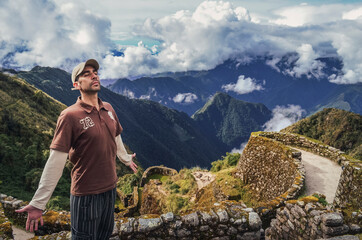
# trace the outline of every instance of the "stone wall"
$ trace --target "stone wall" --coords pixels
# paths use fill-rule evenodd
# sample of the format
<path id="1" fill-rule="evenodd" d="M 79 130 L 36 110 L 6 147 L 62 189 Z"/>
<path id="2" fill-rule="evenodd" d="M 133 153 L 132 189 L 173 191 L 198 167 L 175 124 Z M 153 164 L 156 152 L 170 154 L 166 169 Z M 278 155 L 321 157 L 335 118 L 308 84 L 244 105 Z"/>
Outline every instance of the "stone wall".
<path id="1" fill-rule="evenodd" d="M 4 209 L 2 203 L 0 203 L 0 239 L 4 239 L 5 240 L 9 239 L 13 239 L 12 225 L 8 218 L 5 216 Z"/>
<path id="2" fill-rule="evenodd" d="M 62 231 L 70 231 L 70 213 L 65 211 L 46 211 L 43 215 L 44 224 L 36 234 L 42 235 L 54 233 Z M 28 204 L 27 203 L 7 195 L 1 194 L 0 193 L 0 201 L 3 206 L 5 216 L 11 220 L 15 225 L 21 226 L 25 228 L 25 225 L 27 217 L 27 213 L 17 213 L 14 211 Z"/>
<path id="3" fill-rule="evenodd" d="M 239 176 L 245 183 L 250 185 L 256 192 L 259 201 L 270 201 L 281 195 L 285 195 L 284 198 L 288 199 L 296 197 L 297 193 L 302 189 L 304 182 L 305 172 L 300 160 L 300 152 L 299 154 L 277 141 L 256 134 L 252 134 L 242 154 L 238 164 L 236 176 Z"/>
<path id="4" fill-rule="evenodd" d="M 148 178 L 150 176 L 154 174 L 160 174 L 166 176 L 172 176 L 177 174 L 178 172 L 174 169 L 161 166 L 153 166 L 146 169 L 143 174 L 140 182 L 140 186 L 142 187 L 145 185 Z"/>
<path id="5" fill-rule="evenodd" d="M 362 168 L 361 164 L 353 163 L 344 164 L 343 169 L 336 192 L 336 195 L 333 204 L 334 208 L 349 208 L 355 210 L 359 210 L 360 215 L 362 210 L 362 187 L 361 189 L 362 183 Z M 357 223 L 362 224 L 361 218 Z"/>
<path id="6" fill-rule="evenodd" d="M 243 239 L 248 240 L 255 239 L 261 239 L 263 235 L 262 225 L 260 217 L 251 208 L 246 208 L 241 204 L 226 202 L 219 204 L 215 204 L 214 208 L 207 211 L 197 211 L 183 216 L 175 215 L 171 212 L 162 215 L 157 217 L 149 218 L 145 217 L 137 218 L 130 218 L 121 220 L 118 237 L 121 239 L 216 239 Z"/>
<path id="7" fill-rule="evenodd" d="M 273 132 L 260 132 L 258 136 L 263 136 L 272 139 L 274 139 L 286 145 L 302 148 L 319 155 L 330 159 L 341 165 L 345 162 L 348 162 L 347 158 L 344 155 L 345 153 L 333 147 L 324 144 L 319 141 L 310 139 L 306 137 L 296 134 L 287 133 Z"/>
<path id="8" fill-rule="evenodd" d="M 287 240 L 302 239 L 316 239 L 327 238 L 349 234 L 358 234 L 361 230 L 360 226 L 355 224 L 346 225 L 342 214 L 337 212 L 332 212 L 318 202 L 318 198 L 312 197 L 306 197 L 298 201 L 294 200 L 286 202 L 286 206 L 278 209 L 277 212 L 276 218 L 271 221 L 270 227 L 266 229 L 265 234 L 266 239 L 283 239 Z"/>
<path id="9" fill-rule="evenodd" d="M 296 134 L 271 132 L 262 132 L 258 135 L 277 140 L 283 144 L 306 149 L 309 151 L 328 158 L 341 165 L 343 169 L 341 175 L 333 204 L 335 208 L 344 207 L 342 208 L 350 207 L 348 208 L 361 212 L 362 206 L 360 199 L 362 199 L 362 190 L 361 186 L 362 180 L 362 160 L 348 159 L 344 152 L 315 140 L 310 139 Z"/>

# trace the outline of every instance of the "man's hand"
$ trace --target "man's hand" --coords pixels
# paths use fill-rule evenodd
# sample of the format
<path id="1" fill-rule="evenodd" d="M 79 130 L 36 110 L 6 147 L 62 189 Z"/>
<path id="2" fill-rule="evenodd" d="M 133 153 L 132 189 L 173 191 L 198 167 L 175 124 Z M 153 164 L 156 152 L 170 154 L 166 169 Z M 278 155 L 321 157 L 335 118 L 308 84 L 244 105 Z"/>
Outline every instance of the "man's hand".
<path id="1" fill-rule="evenodd" d="M 133 158 L 135 158 L 136 154 L 135 152 L 132 156 L 132 160 L 129 166 L 134 172 L 135 173 L 137 173 L 138 170 L 136 169 L 138 168 L 137 163 L 136 165 L 133 161 Z"/>
<path id="2" fill-rule="evenodd" d="M 21 209 L 15 211 L 15 212 L 20 213 L 24 212 L 28 212 L 28 215 L 26 225 L 26 230 L 32 232 L 38 230 L 38 222 L 40 218 L 40 220 L 42 227 L 44 223 L 43 220 L 42 215 L 43 211 L 30 205 L 27 205 L 27 206 Z M 34 228 L 35 225 L 35 230 Z"/>

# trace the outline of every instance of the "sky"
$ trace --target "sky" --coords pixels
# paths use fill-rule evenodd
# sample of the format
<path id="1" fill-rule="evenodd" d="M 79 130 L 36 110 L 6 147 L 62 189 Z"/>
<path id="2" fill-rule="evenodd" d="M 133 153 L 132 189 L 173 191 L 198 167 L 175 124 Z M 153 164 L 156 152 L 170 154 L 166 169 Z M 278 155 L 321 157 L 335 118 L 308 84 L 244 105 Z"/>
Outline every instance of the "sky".
<path id="1" fill-rule="evenodd" d="M 304 76 L 317 79 L 323 77 L 336 84 L 354 84 L 362 81 L 362 1 L 317 0 L 313 1 L 265 0 L 248 1 L 238 0 L 225 1 L 173 0 L 140 0 L 124 1 L 104 0 L 100 1 L 90 0 L 71 1 L 67 0 L 0 0 L 0 67 L 29 70 L 36 65 L 58 67 L 70 72 L 74 65 L 89 58 L 94 58 L 100 61 L 102 78 L 118 78 L 125 77 L 133 79 L 142 76 L 168 71 L 208 70 L 231 58 L 236 59 L 241 64 L 247 63 L 259 56 L 267 56 L 267 64 L 279 71 L 278 64 L 286 55 L 292 63 L 282 72 L 297 78 Z M 343 61 L 343 69 L 337 74 L 328 75 L 325 70 L 325 64 L 319 60 L 320 57 L 337 57 Z M 246 88 L 263 88 L 254 84 L 253 79 L 240 76 L 236 84 L 225 86 L 225 90 L 241 91 Z"/>

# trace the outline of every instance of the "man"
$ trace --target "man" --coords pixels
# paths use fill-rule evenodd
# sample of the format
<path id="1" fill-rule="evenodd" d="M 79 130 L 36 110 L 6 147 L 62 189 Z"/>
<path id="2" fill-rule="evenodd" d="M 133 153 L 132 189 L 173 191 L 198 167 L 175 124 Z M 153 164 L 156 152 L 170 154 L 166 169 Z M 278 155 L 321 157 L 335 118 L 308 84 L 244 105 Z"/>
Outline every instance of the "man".
<path id="1" fill-rule="evenodd" d="M 38 220 L 43 225 L 42 213 L 53 192 L 58 181 L 62 174 L 68 154 L 70 161 L 74 164 L 71 174 L 72 178 L 70 202 L 72 239 L 109 239 L 114 227 L 114 207 L 117 181 L 115 160 L 117 155 L 120 160 L 137 173 L 137 165 L 132 161 L 136 154 L 127 154 L 120 135 L 122 128 L 114 110 L 110 104 L 102 101 L 98 98 L 98 92 L 101 88 L 100 81 L 98 74 L 99 64 L 93 58 L 79 64 L 73 69 L 72 78 L 74 89 L 79 90 L 81 95 L 75 104 L 62 111 L 58 119 L 54 137 L 50 146 L 50 155 L 45 167 L 37 190 L 31 202 L 25 207 L 15 212 L 29 212 L 26 224 L 26 230 L 38 230 Z"/>

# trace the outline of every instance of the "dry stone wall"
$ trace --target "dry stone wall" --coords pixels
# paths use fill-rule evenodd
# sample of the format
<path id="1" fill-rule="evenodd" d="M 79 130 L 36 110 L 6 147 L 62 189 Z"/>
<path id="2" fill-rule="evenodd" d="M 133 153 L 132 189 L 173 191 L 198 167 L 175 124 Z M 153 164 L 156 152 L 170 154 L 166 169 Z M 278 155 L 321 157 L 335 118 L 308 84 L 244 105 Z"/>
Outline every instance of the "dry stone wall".
<path id="1" fill-rule="evenodd" d="M 321 239 L 350 234 L 358 234 L 361 230 L 360 225 L 352 224 L 347 225 L 345 222 L 342 214 L 338 212 L 332 212 L 318 202 L 318 199 L 313 197 L 306 197 L 299 201 L 288 201 L 285 207 L 278 208 L 276 218 L 271 221 L 270 227 L 266 229 L 265 234 L 266 239 L 272 240 L 277 239 L 293 240 L 296 239 Z"/>
<path id="2" fill-rule="evenodd" d="M 362 167 L 360 164 L 352 163 L 344 164 L 343 169 L 336 192 L 336 196 L 335 196 L 333 204 L 335 208 L 345 208 L 347 207 L 354 210 L 359 210 L 360 214 L 362 214 L 362 173 Z M 361 218 L 357 223 L 362 224 Z"/>
<path id="3" fill-rule="evenodd" d="M 344 152 L 315 140 L 311 140 L 305 137 L 295 134 L 271 132 L 262 132 L 258 135 L 277 140 L 286 145 L 298 147 L 306 149 L 321 156 L 327 157 L 340 165 L 343 169 L 336 192 L 336 194 L 333 205 L 335 208 L 346 207 L 361 212 L 362 208 L 362 187 L 361 189 L 362 181 L 362 160 L 350 160 L 346 157 Z"/>
<path id="4" fill-rule="evenodd" d="M 333 147 L 324 144 L 316 140 L 310 140 L 309 138 L 296 134 L 287 133 L 273 132 L 260 132 L 259 135 L 272 139 L 274 139 L 286 145 L 298 147 L 302 148 L 319 155 L 330 159 L 334 161 L 339 164 L 343 164 L 344 162 L 348 162 L 347 157 L 343 156 L 345 153 Z"/>
<path id="5" fill-rule="evenodd" d="M 290 194 L 289 198 L 295 197 L 298 191 L 302 188 L 305 172 L 300 162 L 300 154 L 293 152 L 293 150 L 274 140 L 256 134 L 251 136 L 247 145 L 244 150 L 237 167 L 237 171 L 236 175 L 240 177 L 245 183 L 250 185 L 256 192 L 259 197 L 258 201 L 270 201 L 279 196 L 284 195 L 285 200 Z M 294 189 L 294 191 L 286 192 L 290 189 Z"/>
<path id="6" fill-rule="evenodd" d="M 145 185 L 148 178 L 150 176 L 154 174 L 159 174 L 167 176 L 171 176 L 177 174 L 177 171 L 174 169 L 161 166 L 154 166 L 146 169 L 143 174 L 141 179 L 140 186 L 142 187 Z"/>

